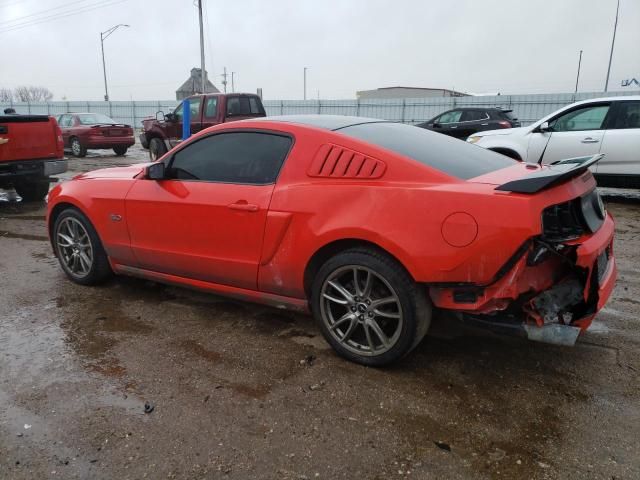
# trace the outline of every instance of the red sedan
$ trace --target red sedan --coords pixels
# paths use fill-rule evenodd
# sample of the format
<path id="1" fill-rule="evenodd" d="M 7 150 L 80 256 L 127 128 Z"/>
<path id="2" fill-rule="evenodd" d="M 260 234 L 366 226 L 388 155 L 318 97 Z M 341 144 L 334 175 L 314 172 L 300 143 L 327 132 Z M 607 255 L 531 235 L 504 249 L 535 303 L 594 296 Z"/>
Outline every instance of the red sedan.
<path id="1" fill-rule="evenodd" d="M 310 310 L 327 340 L 341 356 L 363 364 L 377 366 L 393 362 L 410 352 L 426 335 L 434 309 L 446 310 L 461 319 L 541 341 L 572 345 L 610 296 L 617 273 L 612 247 L 614 222 L 604 209 L 589 168 L 599 157 L 576 158 L 553 166 L 529 165 L 421 128 L 378 120 L 335 116 L 293 116 L 249 120 L 210 127 L 167 153 L 158 162 L 89 172 L 55 187 L 49 194 L 47 228 L 62 268 L 72 281 L 86 285 L 98 283 L 114 273 L 181 285 L 284 308 Z"/>
<path id="2" fill-rule="evenodd" d="M 111 149 L 119 156 L 125 155 L 128 149 L 135 143 L 134 133 L 131 125 L 120 124 L 105 115 L 98 113 L 69 113 L 58 116 L 57 120 L 62 131 L 64 146 L 70 149 L 75 157 L 84 157 L 89 149 Z"/>

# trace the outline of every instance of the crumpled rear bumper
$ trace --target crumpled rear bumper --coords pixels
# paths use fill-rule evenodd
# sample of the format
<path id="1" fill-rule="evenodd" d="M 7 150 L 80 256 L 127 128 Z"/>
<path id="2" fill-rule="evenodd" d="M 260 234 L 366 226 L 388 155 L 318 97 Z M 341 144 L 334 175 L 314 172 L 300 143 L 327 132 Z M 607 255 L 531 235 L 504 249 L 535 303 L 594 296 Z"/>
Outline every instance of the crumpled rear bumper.
<path id="1" fill-rule="evenodd" d="M 579 334 L 588 328 L 598 311 L 602 309 L 612 293 L 617 276 L 617 268 L 613 249 L 614 221 L 608 214 L 601 228 L 590 236 L 559 245 L 549 245 L 536 238 L 524 245 L 510 263 L 505 266 L 505 271 L 500 278 L 488 285 L 482 286 L 430 287 L 430 294 L 435 307 L 457 311 L 463 321 L 488 328 L 503 333 L 509 333 L 527 337 L 531 340 L 562 345 L 573 345 Z M 538 263 L 532 262 L 538 251 L 547 248 L 548 258 Z"/>

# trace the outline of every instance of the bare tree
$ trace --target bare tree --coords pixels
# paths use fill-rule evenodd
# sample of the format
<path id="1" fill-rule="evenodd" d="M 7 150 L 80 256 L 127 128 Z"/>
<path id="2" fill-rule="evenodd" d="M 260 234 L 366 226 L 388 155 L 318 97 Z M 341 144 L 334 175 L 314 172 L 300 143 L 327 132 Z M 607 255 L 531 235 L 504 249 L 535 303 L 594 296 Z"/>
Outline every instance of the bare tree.
<path id="1" fill-rule="evenodd" d="M 49 101 L 53 98 L 53 94 L 50 90 L 45 87 L 37 86 L 19 86 L 14 89 L 14 95 L 18 102 L 36 102 Z"/>
<path id="2" fill-rule="evenodd" d="M 0 102 L 4 103 L 8 103 L 12 102 L 13 98 L 13 93 L 11 89 L 4 88 L 0 88 Z"/>

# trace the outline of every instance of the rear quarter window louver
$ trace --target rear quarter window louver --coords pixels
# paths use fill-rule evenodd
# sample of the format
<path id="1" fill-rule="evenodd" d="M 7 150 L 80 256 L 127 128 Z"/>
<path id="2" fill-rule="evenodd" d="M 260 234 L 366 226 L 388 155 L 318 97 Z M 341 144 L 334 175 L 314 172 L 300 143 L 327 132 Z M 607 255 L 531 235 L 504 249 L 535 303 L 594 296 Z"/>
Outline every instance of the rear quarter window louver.
<path id="1" fill-rule="evenodd" d="M 315 155 L 307 174 L 312 177 L 341 178 L 364 179 L 373 179 L 380 178 L 384 173 L 386 169 L 386 164 L 381 161 L 340 146 L 330 144 L 326 144 L 321 146 Z"/>

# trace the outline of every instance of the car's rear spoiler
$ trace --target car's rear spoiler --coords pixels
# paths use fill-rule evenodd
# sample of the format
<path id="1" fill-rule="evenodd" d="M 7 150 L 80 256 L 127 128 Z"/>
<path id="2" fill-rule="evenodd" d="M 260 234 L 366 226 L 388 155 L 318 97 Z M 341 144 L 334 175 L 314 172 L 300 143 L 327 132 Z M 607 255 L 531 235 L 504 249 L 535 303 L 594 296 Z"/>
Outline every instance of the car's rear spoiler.
<path id="1" fill-rule="evenodd" d="M 516 180 L 510 181 L 495 188 L 495 190 L 505 191 L 509 191 L 517 193 L 536 193 L 582 174 L 591 166 L 595 164 L 603 158 L 605 154 L 595 154 L 597 155 L 572 158 L 555 162 L 536 171 L 522 178 Z"/>

